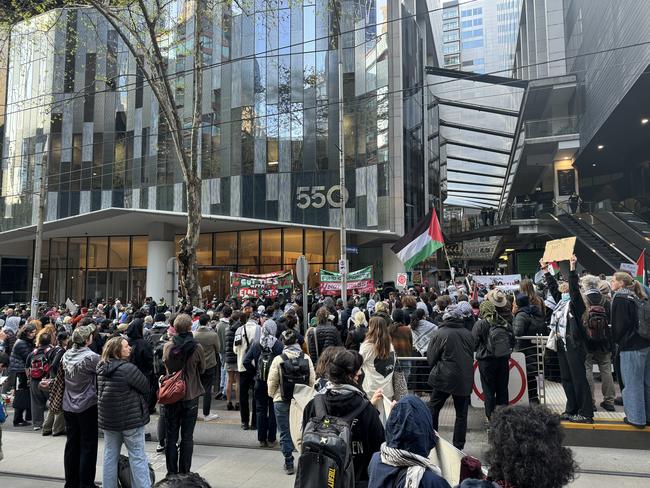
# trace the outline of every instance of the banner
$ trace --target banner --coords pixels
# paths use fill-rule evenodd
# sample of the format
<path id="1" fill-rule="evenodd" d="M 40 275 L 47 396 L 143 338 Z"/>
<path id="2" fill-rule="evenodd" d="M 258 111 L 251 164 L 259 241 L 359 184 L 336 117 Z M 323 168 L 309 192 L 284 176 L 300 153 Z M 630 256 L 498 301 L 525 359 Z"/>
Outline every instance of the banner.
<path id="1" fill-rule="evenodd" d="M 480 285 L 484 285 L 488 289 L 493 285 L 497 288 L 505 291 L 508 290 L 518 290 L 521 280 L 521 274 L 516 274 L 512 275 L 476 275 L 472 276 L 473 280 Z"/>
<path id="2" fill-rule="evenodd" d="M 293 288 L 293 273 L 291 269 L 288 271 L 281 271 L 265 274 L 250 274 L 230 272 L 230 282 L 231 294 L 240 297 L 247 296 L 251 298 L 266 297 L 276 297 L 279 293 L 290 292 Z"/>
<path id="3" fill-rule="evenodd" d="M 373 293 L 375 290 L 372 265 L 365 268 L 348 273 L 347 278 L 347 288 L 348 292 L 368 293 Z M 340 273 L 324 270 L 320 270 L 320 293 L 324 295 L 333 295 L 340 294 L 341 290 L 341 277 Z"/>

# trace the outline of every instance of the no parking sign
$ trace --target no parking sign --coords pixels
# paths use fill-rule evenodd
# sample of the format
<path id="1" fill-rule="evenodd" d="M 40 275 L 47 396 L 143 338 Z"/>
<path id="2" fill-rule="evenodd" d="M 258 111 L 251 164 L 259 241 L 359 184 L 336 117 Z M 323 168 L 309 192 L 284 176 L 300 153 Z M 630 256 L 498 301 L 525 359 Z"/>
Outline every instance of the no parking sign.
<path id="1" fill-rule="evenodd" d="M 508 385 L 509 405 L 513 405 L 517 404 L 524 405 L 528 405 L 529 401 L 527 388 L 526 369 L 525 357 L 523 353 L 514 351 L 511 355 L 509 365 L 509 380 Z M 483 407 L 484 396 L 480 378 L 480 373 L 478 367 L 478 361 L 474 360 L 474 381 L 471 396 L 471 403 L 472 407 L 481 408 Z"/>

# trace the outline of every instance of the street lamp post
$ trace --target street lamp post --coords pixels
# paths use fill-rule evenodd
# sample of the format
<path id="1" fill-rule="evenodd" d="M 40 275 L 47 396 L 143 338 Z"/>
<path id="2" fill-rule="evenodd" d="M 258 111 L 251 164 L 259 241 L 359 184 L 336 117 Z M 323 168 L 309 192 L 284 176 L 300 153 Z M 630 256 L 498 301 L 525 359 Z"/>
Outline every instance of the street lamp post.
<path id="1" fill-rule="evenodd" d="M 340 262 L 339 269 L 341 277 L 341 297 L 344 309 L 347 307 L 347 284 L 346 235 L 346 203 L 347 197 L 345 177 L 344 136 L 343 73 L 343 46 L 341 4 L 339 1 L 338 8 L 338 51 L 338 85 L 339 121 L 339 164 L 340 226 Z"/>

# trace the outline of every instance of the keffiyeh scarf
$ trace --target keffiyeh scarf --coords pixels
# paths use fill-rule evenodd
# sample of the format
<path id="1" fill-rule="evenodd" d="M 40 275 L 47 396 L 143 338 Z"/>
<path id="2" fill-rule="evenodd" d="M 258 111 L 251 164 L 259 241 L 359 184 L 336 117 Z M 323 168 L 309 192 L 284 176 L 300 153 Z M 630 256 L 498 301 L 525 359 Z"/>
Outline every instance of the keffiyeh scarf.
<path id="1" fill-rule="evenodd" d="M 405 481 L 404 488 L 418 488 L 421 480 L 427 469 L 441 477 L 441 470 L 424 457 L 404 450 L 388 447 L 384 441 L 380 450 L 381 462 L 387 465 L 400 468 L 408 468 Z"/>

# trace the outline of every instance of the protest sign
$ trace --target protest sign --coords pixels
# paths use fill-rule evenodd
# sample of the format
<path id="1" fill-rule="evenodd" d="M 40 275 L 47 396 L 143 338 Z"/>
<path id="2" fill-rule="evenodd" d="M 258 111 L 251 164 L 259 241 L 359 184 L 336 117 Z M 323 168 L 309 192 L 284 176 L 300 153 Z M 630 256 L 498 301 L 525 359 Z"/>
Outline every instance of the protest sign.
<path id="1" fill-rule="evenodd" d="M 546 243 L 545 250 L 542 260 L 547 263 L 555 261 L 562 261 L 569 260 L 574 253 L 574 249 L 576 241 L 576 237 L 568 237 L 570 238 L 559 239 L 548 241 Z"/>
<path id="2" fill-rule="evenodd" d="M 375 290 L 372 265 L 367 267 L 347 274 L 347 288 L 348 292 L 369 293 L 373 293 Z M 320 270 L 320 293 L 324 295 L 333 295 L 340 294 L 341 290 L 341 277 L 340 273 L 324 270 Z"/>
<path id="3" fill-rule="evenodd" d="M 281 271 L 264 274 L 250 274 L 230 272 L 230 283 L 231 293 L 239 297 L 247 296 L 251 298 L 264 297 L 275 297 L 280 293 L 287 291 L 291 291 L 293 287 L 293 273 L 290 269 L 289 271 Z"/>
<path id="4" fill-rule="evenodd" d="M 474 282 L 484 286 L 489 289 L 492 285 L 497 288 L 505 291 L 508 290 L 518 290 L 521 279 L 521 274 L 514 274 L 512 275 L 474 275 L 473 278 Z"/>

